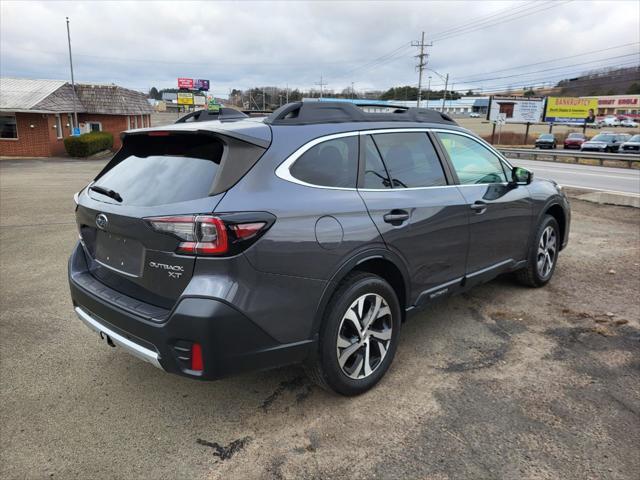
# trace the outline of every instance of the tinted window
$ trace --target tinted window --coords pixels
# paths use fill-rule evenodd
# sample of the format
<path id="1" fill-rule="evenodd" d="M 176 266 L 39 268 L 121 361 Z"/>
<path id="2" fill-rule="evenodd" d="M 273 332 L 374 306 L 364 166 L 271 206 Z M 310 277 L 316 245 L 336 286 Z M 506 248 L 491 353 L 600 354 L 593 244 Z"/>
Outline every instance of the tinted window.
<path id="1" fill-rule="evenodd" d="M 499 183 L 508 181 L 503 169 L 502 163 L 498 157 L 477 141 L 465 136 L 455 134 L 443 133 L 437 133 L 448 154 L 461 184 L 470 184 Z"/>
<path id="2" fill-rule="evenodd" d="M 391 182 L 394 188 L 403 188 L 437 186 L 446 185 L 446 179 L 441 165 L 435 150 L 426 133 L 393 133 L 372 135 L 391 178 Z"/>
<path id="3" fill-rule="evenodd" d="M 596 141 L 609 142 L 615 139 L 615 136 L 612 134 L 599 134 L 594 137 L 593 137 L 592 141 Z"/>
<path id="4" fill-rule="evenodd" d="M 364 157 L 365 159 L 365 164 L 363 186 L 365 188 L 379 189 L 384 188 L 391 188 L 391 184 L 386 170 L 376 146 L 371 136 L 366 136 Z"/>
<path id="5" fill-rule="evenodd" d="M 332 187 L 355 188 L 357 175 L 358 141 L 358 136 L 351 136 L 327 141 L 319 144 L 306 151 L 293 165 L 289 170 L 292 176 L 304 182 L 315 185 Z"/>
<path id="6" fill-rule="evenodd" d="M 151 137 L 140 135 L 126 140 L 123 150 L 128 156 L 101 176 L 94 184 L 117 192 L 122 196 L 122 205 L 143 206 L 151 206 L 181 202 L 209 196 L 218 169 L 223 150 L 222 144 L 214 138 L 194 135 L 183 136 Z M 98 200 L 111 201 L 110 199 L 94 191 L 89 191 L 90 196 Z"/>

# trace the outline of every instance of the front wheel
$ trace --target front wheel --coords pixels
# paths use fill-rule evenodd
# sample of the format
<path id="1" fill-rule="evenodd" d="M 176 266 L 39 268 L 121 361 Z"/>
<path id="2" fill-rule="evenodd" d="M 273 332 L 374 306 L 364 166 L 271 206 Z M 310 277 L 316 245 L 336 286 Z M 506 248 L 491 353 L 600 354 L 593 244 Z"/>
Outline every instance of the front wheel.
<path id="1" fill-rule="evenodd" d="M 371 388 L 384 376 L 392 361 L 396 350 L 401 321 L 400 304 L 393 288 L 382 278 L 366 272 L 354 272 L 343 280 L 328 305 L 320 332 L 318 355 L 307 366 L 307 372 L 310 378 L 322 387 L 349 396 L 361 394 Z"/>
<path id="2" fill-rule="evenodd" d="M 516 276 L 520 283 L 532 287 L 540 287 L 546 285 L 552 277 L 556 267 L 557 263 L 560 244 L 560 233 L 559 226 L 555 218 L 550 215 L 545 215 L 542 220 L 536 232 L 535 242 L 531 246 L 528 255 L 528 262 L 526 267 L 516 272 Z"/>

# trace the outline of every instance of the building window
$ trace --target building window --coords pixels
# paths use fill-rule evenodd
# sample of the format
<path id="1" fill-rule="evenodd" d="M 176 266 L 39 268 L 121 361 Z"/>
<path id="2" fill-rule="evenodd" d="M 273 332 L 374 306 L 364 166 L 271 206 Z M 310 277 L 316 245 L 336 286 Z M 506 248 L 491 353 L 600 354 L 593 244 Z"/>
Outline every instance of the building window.
<path id="1" fill-rule="evenodd" d="M 55 117 L 55 123 L 56 135 L 57 139 L 61 139 L 63 138 L 63 134 L 61 118 L 60 114 L 56 114 Z"/>
<path id="2" fill-rule="evenodd" d="M 89 132 L 98 132 L 102 131 L 102 127 L 100 122 L 88 122 L 88 126 Z"/>
<path id="3" fill-rule="evenodd" d="M 18 139 L 16 118 L 15 114 L 2 114 L 0 117 L 0 138 L 5 139 Z"/>

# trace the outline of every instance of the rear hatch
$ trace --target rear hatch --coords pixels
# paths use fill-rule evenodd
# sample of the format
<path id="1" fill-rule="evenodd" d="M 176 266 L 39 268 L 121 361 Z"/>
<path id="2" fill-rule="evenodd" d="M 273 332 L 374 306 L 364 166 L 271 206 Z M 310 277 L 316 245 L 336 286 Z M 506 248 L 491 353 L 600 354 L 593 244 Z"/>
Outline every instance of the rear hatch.
<path id="1" fill-rule="evenodd" d="M 140 301 L 164 308 L 171 308 L 193 276 L 196 254 L 175 253 L 185 243 L 170 232 L 158 232 L 150 219 L 157 217 L 188 218 L 213 212 L 227 190 L 241 178 L 261 156 L 265 149 L 265 139 L 256 138 L 253 144 L 245 134 L 241 140 L 234 136 L 204 130 L 190 131 L 176 129 L 159 131 L 155 130 L 137 131 L 123 137 L 123 147 L 99 175 L 77 197 L 76 218 L 82 242 L 92 275 L 110 288 Z"/>

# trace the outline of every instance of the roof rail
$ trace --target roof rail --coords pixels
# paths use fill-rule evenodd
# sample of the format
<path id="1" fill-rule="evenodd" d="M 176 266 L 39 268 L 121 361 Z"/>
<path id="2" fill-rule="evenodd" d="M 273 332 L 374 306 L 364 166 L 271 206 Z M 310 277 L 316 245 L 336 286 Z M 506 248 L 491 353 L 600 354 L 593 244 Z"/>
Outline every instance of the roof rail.
<path id="1" fill-rule="evenodd" d="M 433 110 L 426 109 L 410 108 L 402 106 L 374 104 L 361 104 L 357 105 L 346 102 L 292 102 L 279 108 L 266 118 L 265 123 L 273 125 L 302 125 L 324 123 L 369 122 L 387 122 L 391 121 L 404 122 L 439 123 L 456 124 L 454 120 L 446 114 Z M 391 112 L 380 113 L 363 111 L 361 107 L 390 108 Z"/>
<path id="2" fill-rule="evenodd" d="M 185 115 L 176 120 L 174 123 L 199 122 L 213 120 L 218 120 L 222 121 L 229 120 L 237 120 L 249 117 L 241 111 L 226 107 L 222 107 L 217 111 L 210 111 L 206 109 L 202 109 L 196 110 Z"/>

